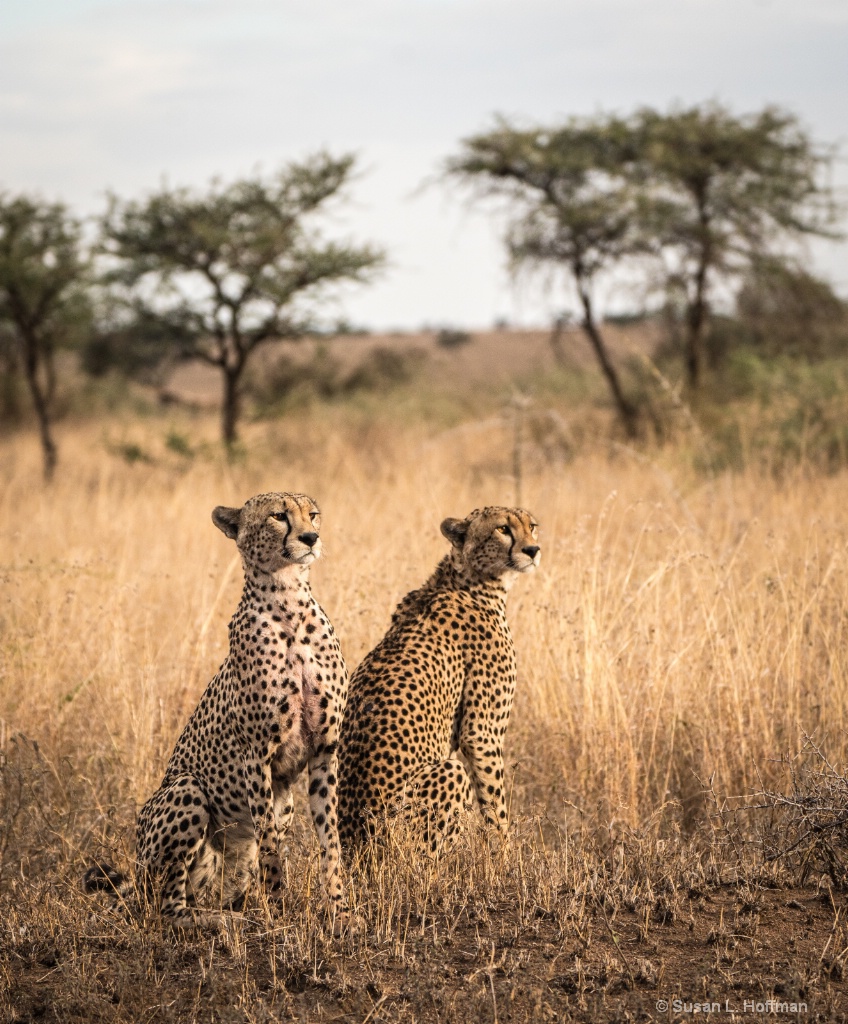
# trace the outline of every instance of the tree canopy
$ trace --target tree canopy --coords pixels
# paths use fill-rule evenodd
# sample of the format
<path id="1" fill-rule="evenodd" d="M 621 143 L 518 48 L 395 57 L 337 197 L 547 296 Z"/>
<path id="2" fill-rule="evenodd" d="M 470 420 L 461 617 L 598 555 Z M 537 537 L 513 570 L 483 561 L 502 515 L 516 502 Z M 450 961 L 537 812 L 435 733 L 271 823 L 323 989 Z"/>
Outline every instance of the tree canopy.
<path id="1" fill-rule="evenodd" d="M 331 284 L 368 281 L 384 262 L 383 252 L 374 246 L 323 241 L 315 220 L 331 201 L 340 197 L 351 176 L 355 158 L 320 153 L 305 161 L 291 163 L 268 181 L 256 175 L 224 186 L 215 182 L 205 194 L 195 194 L 186 189 L 163 190 L 140 202 L 125 202 L 113 196 L 103 222 L 104 252 L 113 259 L 107 282 L 123 289 L 134 330 L 169 341 L 180 355 L 197 357 L 221 369 L 224 384 L 222 434 L 228 445 L 236 439 L 241 378 L 250 355 L 270 339 L 299 336 L 310 321 L 316 298 Z"/>
<path id="2" fill-rule="evenodd" d="M 638 111 L 629 123 L 634 143 L 633 176 L 640 190 L 642 230 L 667 264 L 667 278 L 685 293 L 685 360 L 689 384 L 697 387 L 702 373 L 704 336 L 714 287 L 720 279 L 735 278 L 755 261 L 769 255 L 773 259 L 792 242 L 809 235 L 830 235 L 835 212 L 831 193 L 821 180 L 829 154 L 816 148 L 794 115 L 770 105 L 757 113 L 738 116 L 716 102 L 663 114 L 648 108 Z"/>
<path id="3" fill-rule="evenodd" d="M 54 354 L 57 347 L 75 341 L 88 327 L 91 307 L 84 289 L 88 275 L 88 263 L 83 253 L 81 224 L 59 203 L 49 203 L 30 197 L 0 195 L 0 322 L 12 339 L 29 388 L 39 425 L 46 479 L 52 478 L 57 461 L 57 447 L 52 434 L 51 422 L 56 386 Z"/>
<path id="4" fill-rule="evenodd" d="M 701 379 L 704 338 L 718 283 L 736 287 L 755 261 L 787 259 L 792 244 L 809 235 L 830 235 L 835 211 L 831 192 L 821 179 L 831 154 L 816 147 L 793 114 L 771 107 L 740 117 L 716 103 L 665 112 L 644 108 L 627 117 L 605 114 L 568 120 L 548 127 L 518 127 L 501 117 L 492 130 L 465 139 L 445 167 L 447 177 L 469 186 L 477 199 L 500 198 L 507 211 L 506 243 L 512 267 L 548 272 L 560 267 L 574 287 L 582 312 L 582 326 L 593 347 L 627 433 L 634 434 L 638 417 L 634 403 L 626 396 L 604 342 L 593 297 L 593 284 L 599 274 L 619 269 L 624 261 L 639 260 L 646 271 L 651 257 L 660 268 L 663 287 L 683 299 L 683 351 L 688 383 L 695 388 Z"/>
<path id="5" fill-rule="evenodd" d="M 503 197 L 510 205 L 506 241 L 513 267 L 537 269 L 560 265 L 570 276 L 582 309 L 582 326 L 596 354 L 627 433 L 636 433 L 637 408 L 625 395 L 616 370 L 606 348 L 594 308 L 592 285 L 597 274 L 644 250 L 644 242 L 638 230 L 637 194 L 625 171 L 632 158 L 632 137 L 628 124 L 612 115 L 593 119 L 572 119 L 554 128 L 518 129 L 501 119 L 494 130 L 465 139 L 458 154 L 446 162 L 447 175 L 470 186 L 478 198 Z"/>

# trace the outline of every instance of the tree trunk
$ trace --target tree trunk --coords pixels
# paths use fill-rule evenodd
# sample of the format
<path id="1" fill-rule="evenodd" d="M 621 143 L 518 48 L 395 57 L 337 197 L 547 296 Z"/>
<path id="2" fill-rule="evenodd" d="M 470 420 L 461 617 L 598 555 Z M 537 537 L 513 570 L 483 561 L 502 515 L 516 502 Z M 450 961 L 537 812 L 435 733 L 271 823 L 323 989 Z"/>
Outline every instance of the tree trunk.
<path id="1" fill-rule="evenodd" d="M 57 447 L 52 437 L 49 413 L 49 402 L 39 379 L 40 357 L 39 346 L 36 337 L 31 336 L 24 338 L 24 363 L 26 376 L 38 421 L 43 455 L 43 470 L 45 481 L 52 481 L 58 457 Z M 50 378 L 48 373 L 48 388 Z"/>
<path id="2" fill-rule="evenodd" d="M 566 363 L 565 354 L 562 342 L 562 336 L 567 320 L 566 315 L 561 315 L 555 318 L 549 341 L 557 366 L 562 366 Z"/>
<path id="3" fill-rule="evenodd" d="M 638 434 L 639 410 L 624 395 L 617 373 L 609 357 L 606 347 L 595 320 L 590 296 L 584 282 L 578 280 L 578 290 L 584 314 L 581 326 L 588 337 L 599 361 L 603 373 L 606 378 L 627 436 L 634 439 Z"/>
<path id="4" fill-rule="evenodd" d="M 703 365 L 703 336 L 707 318 L 707 275 L 712 259 L 711 219 L 708 207 L 706 186 L 704 185 L 695 191 L 695 199 L 697 204 L 700 233 L 697 271 L 695 275 L 695 294 L 686 311 L 687 328 L 685 358 L 687 375 L 690 388 L 695 391 L 700 384 Z"/>
<path id="5" fill-rule="evenodd" d="M 224 378 L 224 389 L 222 411 L 222 439 L 227 447 L 231 448 L 237 439 L 237 427 L 240 409 L 239 383 L 241 374 L 241 368 L 225 367 L 223 368 Z"/>
<path id="6" fill-rule="evenodd" d="M 703 360 L 703 337 L 707 314 L 706 291 L 706 260 L 704 259 L 699 266 L 695 281 L 696 287 L 695 297 L 688 306 L 686 318 L 687 326 L 685 356 L 687 376 L 690 388 L 697 389 L 700 383 Z"/>
<path id="7" fill-rule="evenodd" d="M 21 406 L 20 397 L 17 386 L 19 376 L 18 371 L 19 366 L 17 349 L 11 346 L 0 350 L 0 417 L 17 421 L 21 414 Z"/>

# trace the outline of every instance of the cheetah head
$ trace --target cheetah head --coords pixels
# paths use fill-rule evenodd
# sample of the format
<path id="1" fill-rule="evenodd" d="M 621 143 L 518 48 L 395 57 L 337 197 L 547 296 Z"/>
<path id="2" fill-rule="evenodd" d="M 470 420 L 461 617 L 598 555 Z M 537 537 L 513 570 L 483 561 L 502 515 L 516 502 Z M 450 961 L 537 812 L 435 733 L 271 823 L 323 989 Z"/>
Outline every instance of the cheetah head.
<path id="1" fill-rule="evenodd" d="M 538 527 L 533 516 L 525 509 L 494 506 L 474 510 L 464 519 L 446 518 L 441 525 L 441 532 L 453 545 L 452 558 L 457 568 L 473 576 L 494 579 L 510 578 L 513 574 L 532 571 L 540 563 L 540 548 L 537 538 Z"/>
<path id="2" fill-rule="evenodd" d="M 307 567 L 321 555 L 320 524 L 320 511 L 315 501 L 305 494 L 278 492 L 255 495 L 247 501 L 242 508 L 216 507 L 212 513 L 213 522 L 230 538 L 234 539 L 246 563 L 268 573 L 273 573 L 293 564 Z"/>

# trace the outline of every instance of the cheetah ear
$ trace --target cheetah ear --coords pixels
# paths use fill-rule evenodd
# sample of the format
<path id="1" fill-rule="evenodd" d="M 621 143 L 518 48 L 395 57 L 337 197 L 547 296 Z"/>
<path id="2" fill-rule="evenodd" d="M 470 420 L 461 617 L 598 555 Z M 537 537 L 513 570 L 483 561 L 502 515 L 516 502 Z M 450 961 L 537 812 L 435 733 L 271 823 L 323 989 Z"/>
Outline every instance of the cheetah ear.
<path id="1" fill-rule="evenodd" d="M 466 537 L 469 525 L 468 521 L 463 519 L 450 518 L 446 518 L 441 524 L 440 528 L 443 535 L 456 547 L 462 547 Z"/>
<path id="2" fill-rule="evenodd" d="M 235 540 L 237 536 L 241 511 L 241 509 L 232 508 L 223 506 L 217 506 L 212 513 L 212 519 L 216 526 L 228 537 Z"/>

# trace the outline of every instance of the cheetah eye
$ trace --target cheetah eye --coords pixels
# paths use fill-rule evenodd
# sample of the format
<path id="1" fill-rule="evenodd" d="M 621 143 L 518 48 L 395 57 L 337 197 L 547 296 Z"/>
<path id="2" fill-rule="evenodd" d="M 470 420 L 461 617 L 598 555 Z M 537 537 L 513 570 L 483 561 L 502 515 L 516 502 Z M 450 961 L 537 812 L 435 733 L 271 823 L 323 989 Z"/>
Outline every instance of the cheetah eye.
<path id="1" fill-rule="evenodd" d="M 314 511 L 310 513 L 310 519 L 314 522 L 320 515 L 319 511 Z"/>
<path id="2" fill-rule="evenodd" d="M 287 512 L 283 511 L 284 512 L 277 512 L 271 513 L 271 518 L 281 522 L 288 522 L 288 516 Z"/>
<path id="3" fill-rule="evenodd" d="M 497 528 L 498 532 L 502 534 L 507 536 L 511 536 L 511 531 L 510 526 L 504 525 Z"/>

